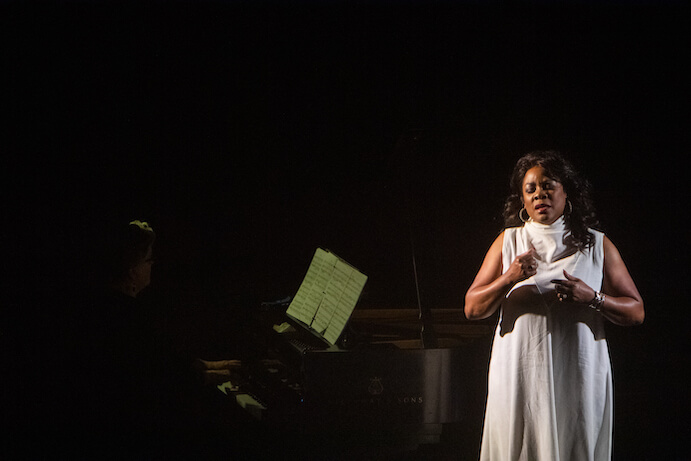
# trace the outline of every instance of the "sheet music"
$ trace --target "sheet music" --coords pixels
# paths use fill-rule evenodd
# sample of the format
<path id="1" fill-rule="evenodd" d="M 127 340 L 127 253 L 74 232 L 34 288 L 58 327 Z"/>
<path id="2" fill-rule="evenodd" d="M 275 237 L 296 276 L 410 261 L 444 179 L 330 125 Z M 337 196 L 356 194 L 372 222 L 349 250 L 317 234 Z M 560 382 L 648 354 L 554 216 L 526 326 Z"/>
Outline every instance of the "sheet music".
<path id="1" fill-rule="evenodd" d="M 306 324 L 322 335 L 329 343 L 334 344 L 338 339 L 353 311 L 366 282 L 367 277 L 334 254 L 318 247 L 306 275 L 296 295 L 288 308 L 286 313 Z"/>
<path id="2" fill-rule="evenodd" d="M 334 255 L 319 248 L 315 252 L 312 261 L 301 285 L 286 313 L 296 318 L 310 327 L 322 301 L 324 292 L 330 276 L 329 274 L 338 258 Z"/>
<path id="3" fill-rule="evenodd" d="M 349 272 L 353 271 L 348 265 L 336 259 L 331 278 L 329 281 L 324 292 L 324 297 L 321 305 L 314 320 L 313 327 L 316 331 L 323 335 L 333 318 L 335 311 L 339 309 L 344 290 L 349 278 Z"/>
<path id="4" fill-rule="evenodd" d="M 333 344 L 337 341 L 343 330 L 354 309 L 367 280 L 366 276 L 353 268 L 338 260 L 337 267 L 340 265 L 346 266 L 342 273 L 348 277 L 344 282 L 343 289 L 340 293 L 339 299 L 335 307 L 328 326 L 324 334 L 326 340 Z"/>

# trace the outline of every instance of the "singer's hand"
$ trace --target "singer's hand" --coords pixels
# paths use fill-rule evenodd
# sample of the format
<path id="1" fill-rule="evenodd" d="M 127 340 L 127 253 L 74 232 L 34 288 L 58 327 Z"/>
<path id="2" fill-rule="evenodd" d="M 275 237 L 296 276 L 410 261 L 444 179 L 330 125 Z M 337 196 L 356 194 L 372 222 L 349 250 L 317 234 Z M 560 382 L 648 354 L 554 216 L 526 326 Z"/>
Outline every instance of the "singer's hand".
<path id="1" fill-rule="evenodd" d="M 529 251 L 517 256 L 511 264 L 506 274 L 514 284 L 522 281 L 536 274 L 537 272 L 536 250 L 532 247 Z"/>
<path id="2" fill-rule="evenodd" d="M 590 287 L 583 281 L 571 275 L 566 270 L 565 269 L 563 272 L 566 279 L 564 280 L 559 279 L 550 281 L 555 284 L 558 299 L 563 302 L 572 302 L 584 304 L 590 303 L 595 297 L 595 290 Z"/>

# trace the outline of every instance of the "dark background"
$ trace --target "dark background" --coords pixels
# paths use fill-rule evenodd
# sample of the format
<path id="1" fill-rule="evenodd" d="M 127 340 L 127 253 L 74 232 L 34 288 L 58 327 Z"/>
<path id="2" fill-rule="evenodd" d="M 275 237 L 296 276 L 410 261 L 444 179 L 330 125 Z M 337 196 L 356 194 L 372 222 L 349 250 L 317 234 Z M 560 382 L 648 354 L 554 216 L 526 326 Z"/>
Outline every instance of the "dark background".
<path id="1" fill-rule="evenodd" d="M 687 12 L 678 4 L 479 2 L 159 2 L 137 4 L 101 2 L 1 3 L 3 196 L 4 290 L 20 299 L 35 291 L 59 291 L 89 282 L 95 237 L 112 222 L 143 219 L 156 229 L 158 261 L 151 290 L 168 290 L 196 303 L 184 314 L 192 320 L 211 292 L 249 300 L 271 300 L 295 294 L 316 246 L 331 249 L 369 276 L 361 307 L 416 307 L 410 243 L 415 245 L 422 302 L 433 308 L 459 308 L 488 246 L 502 228 L 500 215 L 513 162 L 529 149 L 562 149 L 592 182 L 602 227 L 620 250 L 646 302 L 647 322 L 636 328 L 609 328 L 617 399 L 615 459 L 680 459 L 688 444 L 688 393 L 680 380 L 686 367 L 688 233 L 682 221 L 687 214 L 688 82 Z M 30 310 L 40 318 L 43 306 Z M 8 309 L 26 310 L 19 302 Z"/>

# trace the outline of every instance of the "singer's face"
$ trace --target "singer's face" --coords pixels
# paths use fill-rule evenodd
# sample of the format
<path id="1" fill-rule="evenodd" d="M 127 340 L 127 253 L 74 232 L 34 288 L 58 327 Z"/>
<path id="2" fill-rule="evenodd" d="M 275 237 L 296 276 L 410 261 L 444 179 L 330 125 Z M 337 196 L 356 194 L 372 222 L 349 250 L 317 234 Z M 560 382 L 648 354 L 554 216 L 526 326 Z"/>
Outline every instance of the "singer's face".
<path id="1" fill-rule="evenodd" d="M 526 172 L 523 180 L 522 199 L 523 203 L 528 214 L 534 221 L 548 225 L 554 223 L 564 212 L 566 203 L 567 195 L 561 183 L 549 177 L 543 167 L 539 166 L 535 166 Z"/>

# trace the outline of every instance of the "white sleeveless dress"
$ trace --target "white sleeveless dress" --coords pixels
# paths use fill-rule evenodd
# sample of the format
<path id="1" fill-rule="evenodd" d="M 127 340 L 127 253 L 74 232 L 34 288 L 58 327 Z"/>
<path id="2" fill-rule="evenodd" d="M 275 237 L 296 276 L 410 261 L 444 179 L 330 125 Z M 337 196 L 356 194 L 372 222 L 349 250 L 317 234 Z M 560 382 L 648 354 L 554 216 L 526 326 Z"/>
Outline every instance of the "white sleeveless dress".
<path id="1" fill-rule="evenodd" d="M 602 233 L 590 230 L 595 237 L 593 247 L 581 252 L 567 246 L 563 241 L 566 234 L 563 218 L 548 226 L 530 221 L 522 227 L 505 229 L 502 256 L 504 270 L 516 257 L 534 247 L 537 251 L 537 275 L 515 285 L 503 301 L 493 342 L 488 379 L 488 392 L 480 459 L 484 461 L 598 461 L 611 459 L 613 412 L 613 390 L 610 359 L 602 315 L 587 306 L 558 302 L 552 279 L 564 279 L 563 270 L 581 279 L 596 291 L 602 290 L 604 251 Z"/>

